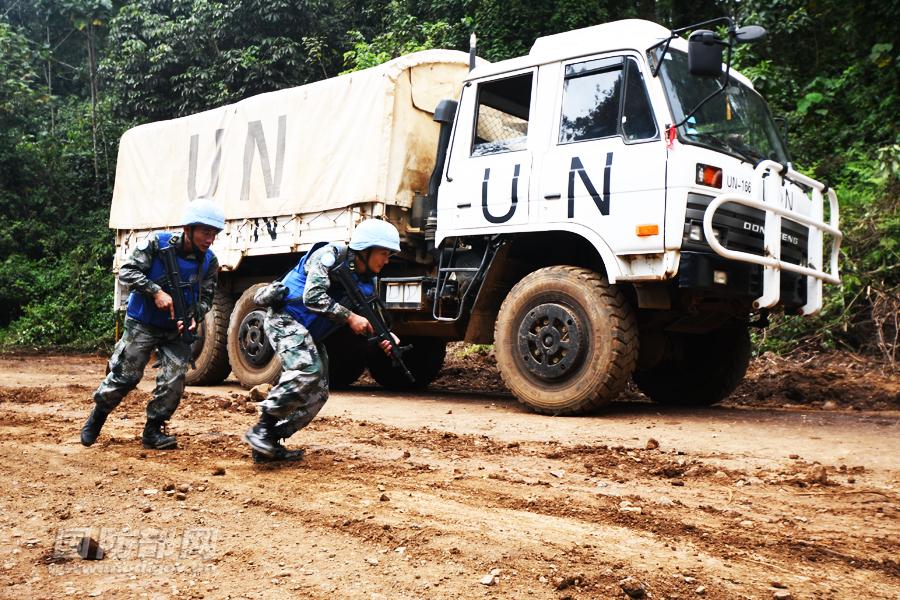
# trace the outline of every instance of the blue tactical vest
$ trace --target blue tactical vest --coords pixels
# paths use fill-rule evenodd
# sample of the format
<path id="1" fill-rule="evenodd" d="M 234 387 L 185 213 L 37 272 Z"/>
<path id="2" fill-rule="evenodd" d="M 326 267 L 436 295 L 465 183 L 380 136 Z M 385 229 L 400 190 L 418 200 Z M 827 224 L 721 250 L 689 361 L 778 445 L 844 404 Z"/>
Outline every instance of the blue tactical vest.
<path id="1" fill-rule="evenodd" d="M 301 259 L 296 266 L 281 281 L 289 290 L 286 300 L 285 310 L 296 320 L 303 324 L 312 336 L 315 342 L 320 342 L 343 325 L 321 314 L 313 312 L 304 304 L 302 299 L 305 288 L 307 276 L 305 268 L 307 260 L 314 252 L 327 245 L 327 242 L 319 242 L 314 245 Z M 326 292 L 335 302 L 342 303 L 346 295 L 341 285 L 333 282 Z M 374 282 L 365 282 L 360 280 L 357 274 L 353 272 L 353 277 L 364 297 L 370 297 L 374 295 Z M 347 260 L 347 253 L 343 253 L 343 260 Z"/>
<path id="2" fill-rule="evenodd" d="M 158 309 L 151 297 L 137 291 L 133 289 L 129 296 L 126 312 L 127 316 L 146 324 L 165 329 L 177 329 L 176 322 L 169 317 L 169 312 Z M 207 272 L 213 255 L 212 250 L 207 250 L 201 267 L 196 260 L 183 257 L 176 253 L 177 262 L 181 280 L 185 282 L 190 282 L 190 289 L 183 289 L 184 303 L 189 310 L 197 303 L 200 291 L 200 283 Z M 148 276 L 150 280 L 165 288 L 165 269 L 160 256 L 154 256 Z M 165 247 L 174 235 L 170 233 L 160 233 L 156 235 L 160 247 Z M 171 290 L 164 290 L 171 294 Z"/>

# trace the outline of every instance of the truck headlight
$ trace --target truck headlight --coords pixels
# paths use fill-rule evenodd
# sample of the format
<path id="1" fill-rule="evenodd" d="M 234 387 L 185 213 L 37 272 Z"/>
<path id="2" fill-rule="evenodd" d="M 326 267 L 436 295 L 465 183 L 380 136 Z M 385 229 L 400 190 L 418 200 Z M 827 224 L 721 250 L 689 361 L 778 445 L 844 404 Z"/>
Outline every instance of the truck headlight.
<path id="1" fill-rule="evenodd" d="M 702 224 L 690 224 L 688 232 L 688 236 L 689 240 L 699 242 L 705 241 L 705 238 Z M 721 242 L 722 236 L 721 231 L 717 228 L 713 228 L 713 235 L 715 239 Z"/>

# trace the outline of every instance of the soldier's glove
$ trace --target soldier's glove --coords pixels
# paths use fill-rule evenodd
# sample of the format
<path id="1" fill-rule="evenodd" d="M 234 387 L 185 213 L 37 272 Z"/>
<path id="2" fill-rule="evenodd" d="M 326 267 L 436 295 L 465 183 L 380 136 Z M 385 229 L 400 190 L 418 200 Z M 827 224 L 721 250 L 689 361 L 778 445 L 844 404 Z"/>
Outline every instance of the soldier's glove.
<path id="1" fill-rule="evenodd" d="M 254 302 L 259 305 L 274 308 L 278 308 L 284 305 L 286 296 L 288 295 L 289 289 L 282 282 L 278 281 L 262 288 L 255 293 L 254 298 Z"/>

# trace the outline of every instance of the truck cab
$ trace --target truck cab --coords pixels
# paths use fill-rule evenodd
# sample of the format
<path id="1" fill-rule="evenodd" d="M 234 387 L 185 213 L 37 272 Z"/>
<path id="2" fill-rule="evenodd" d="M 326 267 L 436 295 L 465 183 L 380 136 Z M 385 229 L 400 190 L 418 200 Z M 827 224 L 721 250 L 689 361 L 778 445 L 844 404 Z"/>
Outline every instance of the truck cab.
<path id="1" fill-rule="evenodd" d="M 501 375 L 519 399 L 536 410 L 552 414 L 576 414 L 592 410 L 615 398 L 631 377 L 654 401 L 709 405 L 727 396 L 744 376 L 750 354 L 749 325 L 764 325 L 769 310 L 814 314 L 822 305 L 822 281 L 837 282 L 837 203 L 832 190 L 792 170 L 784 143 L 764 101 L 746 78 L 726 66 L 721 78 L 692 73 L 689 42 L 658 25 L 641 20 L 626 20 L 537 39 L 528 56 L 476 67 L 462 86 L 437 189 L 435 245 L 441 250 L 434 291 L 436 320 L 465 322 L 465 340 L 494 343 Z M 822 268 L 823 233 L 832 237 L 831 272 Z M 823 222 L 823 198 L 829 194 L 830 223 Z M 447 285 L 451 288 L 449 312 L 444 310 Z"/>

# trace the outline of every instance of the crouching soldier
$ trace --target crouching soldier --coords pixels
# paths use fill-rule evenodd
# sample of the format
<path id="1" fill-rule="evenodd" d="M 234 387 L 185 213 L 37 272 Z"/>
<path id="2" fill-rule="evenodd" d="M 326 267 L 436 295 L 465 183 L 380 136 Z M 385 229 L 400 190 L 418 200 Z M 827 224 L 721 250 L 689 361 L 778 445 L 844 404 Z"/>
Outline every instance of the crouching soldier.
<path id="1" fill-rule="evenodd" d="M 282 280 L 260 289 L 254 298 L 257 303 L 269 307 L 264 323 L 265 334 L 281 360 L 283 371 L 279 380 L 260 404 L 261 414 L 258 424 L 245 433 L 243 439 L 251 446 L 254 462 L 300 460 L 303 450 L 289 450 L 279 443 L 310 423 L 328 400 L 328 358 L 322 341 L 339 327 L 348 326 L 357 335 L 372 335 L 373 327 L 366 318 L 355 313 L 341 303 L 346 294 L 340 284 L 332 280 L 330 271 L 344 260 L 352 272 L 352 278 L 364 296 L 373 296 L 374 278 L 388 262 L 391 254 L 400 251 L 399 233 L 393 225 L 385 221 L 372 219 L 361 222 L 354 230 L 349 245 L 320 243 L 314 246 Z M 380 346 L 385 353 L 389 353 L 392 345 L 384 340 Z"/>
<path id="2" fill-rule="evenodd" d="M 109 414 L 140 381 L 151 354 L 155 350 L 160 363 L 152 399 L 146 407 L 147 420 L 142 436 L 142 447 L 150 449 L 170 449 L 176 447 L 176 438 L 164 432 L 163 427 L 179 405 L 185 386 L 185 378 L 192 356 L 191 346 L 182 338 L 183 329 L 195 330 L 197 324 L 211 308 L 217 280 L 218 262 L 210 247 L 217 235 L 224 227 L 224 213 L 212 200 L 202 198 L 190 202 L 184 211 L 182 221 L 183 228 L 180 234 L 158 233 L 139 243 L 119 272 L 119 280 L 131 288 L 123 332 L 109 361 L 109 373 L 93 394 L 95 405 L 81 431 L 81 444 L 89 447 L 95 442 Z M 183 290 L 184 303 L 192 317 L 189 323 L 176 322 L 173 299 L 159 284 L 165 279 L 165 268 L 158 251 L 167 245 L 175 246 L 180 281 L 191 284 Z"/>

